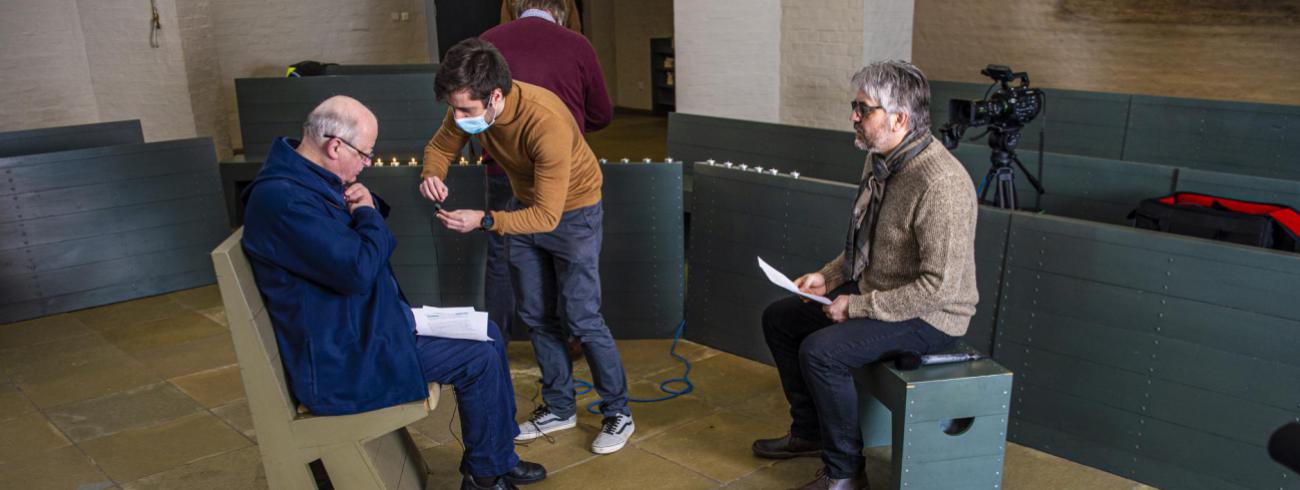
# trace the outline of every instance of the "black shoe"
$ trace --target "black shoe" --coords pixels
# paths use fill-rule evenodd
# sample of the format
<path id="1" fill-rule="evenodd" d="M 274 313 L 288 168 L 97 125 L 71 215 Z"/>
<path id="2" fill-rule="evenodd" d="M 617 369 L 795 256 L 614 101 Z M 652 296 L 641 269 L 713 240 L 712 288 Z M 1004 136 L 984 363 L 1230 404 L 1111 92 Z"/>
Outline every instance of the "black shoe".
<path id="1" fill-rule="evenodd" d="M 464 475 L 462 481 L 461 490 L 518 490 L 516 486 L 508 481 L 506 478 L 501 477 L 495 478 L 493 483 L 481 484 L 480 482 L 476 482 L 474 477 L 468 475 Z"/>
<path id="2" fill-rule="evenodd" d="M 525 485 L 538 482 L 547 478 L 547 471 L 542 465 L 535 463 L 520 460 L 522 461 L 501 478 L 515 485 Z"/>
<path id="3" fill-rule="evenodd" d="M 788 433 L 780 438 L 756 440 L 752 446 L 753 453 L 757 456 L 770 459 L 786 459 L 798 457 L 819 457 L 822 452 L 822 444 L 818 441 L 811 441 L 802 439 Z"/>

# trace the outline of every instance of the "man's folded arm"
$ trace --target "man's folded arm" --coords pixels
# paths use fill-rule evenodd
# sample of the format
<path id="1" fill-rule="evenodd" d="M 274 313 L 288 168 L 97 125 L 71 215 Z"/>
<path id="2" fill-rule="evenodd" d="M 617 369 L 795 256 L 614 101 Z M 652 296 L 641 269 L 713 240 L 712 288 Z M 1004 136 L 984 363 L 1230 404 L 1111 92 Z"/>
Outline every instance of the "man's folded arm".
<path id="1" fill-rule="evenodd" d="M 378 210 L 371 207 L 360 207 L 353 213 L 351 223 L 346 224 L 322 215 L 306 203 L 290 203 L 274 220 L 272 242 L 286 249 L 273 251 L 276 264 L 292 272 L 343 294 L 357 294 L 366 292 L 372 287 L 380 272 L 384 270 L 397 242 L 387 228 Z"/>

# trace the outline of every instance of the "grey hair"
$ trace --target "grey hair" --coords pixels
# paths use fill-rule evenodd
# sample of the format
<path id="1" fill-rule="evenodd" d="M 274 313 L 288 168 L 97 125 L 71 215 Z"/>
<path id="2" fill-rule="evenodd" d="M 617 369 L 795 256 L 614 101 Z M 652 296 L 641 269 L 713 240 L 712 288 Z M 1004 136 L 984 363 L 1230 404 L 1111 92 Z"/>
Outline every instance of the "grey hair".
<path id="1" fill-rule="evenodd" d="M 567 17 L 568 13 L 562 0 L 510 0 L 514 6 L 514 13 L 516 18 L 520 17 L 526 10 L 533 9 L 545 10 L 552 14 L 555 19 L 556 23 L 562 26 L 568 26 Z"/>
<path id="2" fill-rule="evenodd" d="M 323 103 L 310 113 L 303 125 L 304 138 L 313 137 L 324 140 L 327 135 L 334 136 L 349 142 L 354 141 L 357 134 L 358 120 L 355 114 L 347 114 L 339 104 L 333 104 Z"/>
<path id="3" fill-rule="evenodd" d="M 869 98 L 874 100 L 888 112 L 906 114 L 909 122 L 909 130 L 923 129 L 928 131 L 930 126 L 930 114 L 929 110 L 931 94 L 929 82 L 923 72 L 913 64 L 899 59 L 872 63 L 858 71 L 852 78 L 852 84 Z"/>

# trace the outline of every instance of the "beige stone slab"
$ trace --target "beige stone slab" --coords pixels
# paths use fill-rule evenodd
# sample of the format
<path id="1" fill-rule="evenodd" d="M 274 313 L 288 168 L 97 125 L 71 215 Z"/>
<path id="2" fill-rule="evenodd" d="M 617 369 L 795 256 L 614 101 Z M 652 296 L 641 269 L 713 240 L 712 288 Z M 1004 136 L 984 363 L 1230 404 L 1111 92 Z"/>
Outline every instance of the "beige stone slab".
<path id="1" fill-rule="evenodd" d="M 160 319 L 186 312 L 188 309 L 175 301 L 168 295 L 161 295 L 77 311 L 72 314 L 88 326 L 97 330 L 104 331 L 131 325 L 135 323 Z"/>
<path id="2" fill-rule="evenodd" d="M 0 367 L 11 380 L 32 372 L 35 368 L 64 363 L 69 363 L 85 357 L 87 352 L 106 349 L 121 352 L 97 333 L 61 339 L 14 348 L 0 349 Z"/>
<path id="3" fill-rule="evenodd" d="M 462 478 L 459 469 L 462 453 L 459 445 L 440 445 L 420 450 L 430 475 L 425 488 L 429 490 L 454 489 L 460 488 Z"/>
<path id="4" fill-rule="evenodd" d="M 212 413 L 234 428 L 247 438 L 256 443 L 256 437 L 248 402 L 245 398 L 210 409 Z"/>
<path id="5" fill-rule="evenodd" d="M 127 430 L 112 435 L 80 442 L 82 449 L 101 466 L 106 473 L 116 481 L 127 482 L 182 466 L 200 459 L 251 445 L 248 440 L 211 414 L 203 412 L 166 422 L 156 426 Z"/>
<path id="6" fill-rule="evenodd" d="M 617 343 L 627 377 L 631 380 L 658 378 L 667 378 L 680 376 L 686 367 L 669 353 L 672 343 L 671 339 L 652 339 L 650 340 L 622 340 Z M 690 342 L 682 341 L 677 344 L 676 353 L 693 363 L 717 354 L 718 351 Z"/>
<path id="7" fill-rule="evenodd" d="M 75 446 L 68 445 L 60 448 L 44 451 L 29 451 L 14 458 L 0 458 L 0 487 L 27 490 L 101 490 L 114 488 L 114 483 L 84 454 Z"/>
<path id="8" fill-rule="evenodd" d="M 719 483 L 691 470 L 633 446 L 629 446 L 616 453 L 595 458 L 585 463 L 551 473 L 547 480 L 529 486 L 529 490 L 591 488 L 609 490 L 659 488 L 681 490 L 718 488 Z"/>
<path id="9" fill-rule="evenodd" d="M 228 330 L 223 326 L 197 313 L 191 312 L 184 312 L 162 319 L 139 322 L 105 331 L 103 334 L 106 340 L 128 353 L 138 353 L 182 344 L 210 337 L 228 334 Z"/>
<path id="10" fill-rule="evenodd" d="M 817 471 L 825 465 L 819 457 L 804 457 L 778 461 L 755 472 L 741 479 L 729 484 L 722 488 L 738 490 L 756 490 L 797 488 L 813 480 Z M 886 488 L 880 483 L 873 481 L 873 488 Z"/>
<path id="11" fill-rule="evenodd" d="M 63 405 L 45 410 L 53 424 L 74 441 L 80 441 L 97 438 L 135 428 L 152 426 L 203 410 L 198 404 L 168 383 L 157 383 L 93 399 Z"/>
<path id="12" fill-rule="evenodd" d="M 22 415 L 26 414 L 35 410 L 34 405 L 28 400 L 26 396 L 13 385 L 9 383 L 0 383 L 0 422 L 9 420 Z"/>
<path id="13" fill-rule="evenodd" d="M 55 355 L 19 369 L 13 377 L 18 386 L 35 405 L 45 408 L 53 407 L 68 403 L 95 398 L 159 382 L 160 378 L 149 371 L 144 365 L 112 346 L 105 346 L 83 351 L 76 355 Z"/>
<path id="14" fill-rule="evenodd" d="M 20 322 L 0 325 L 0 349 L 4 349 L 20 347 L 90 334 L 94 331 L 88 327 L 73 315 L 67 314 L 61 314 Z"/>
<path id="15" fill-rule="evenodd" d="M 25 454 L 42 452 L 60 448 L 71 444 L 48 419 L 37 412 L 30 412 L 0 423 L 0 461 L 7 461 L 21 458 Z"/>
<path id="16" fill-rule="evenodd" d="M 691 395 L 701 398 L 711 406 L 721 408 L 739 404 L 759 395 L 781 392 L 780 382 L 775 368 L 767 365 L 732 355 L 716 355 L 695 363 L 690 377 L 696 388 Z"/>
<path id="17" fill-rule="evenodd" d="M 229 333 L 192 341 L 134 353 L 133 356 L 161 378 L 172 378 L 226 366 L 238 362 Z"/>
<path id="18" fill-rule="evenodd" d="M 170 293 L 171 299 L 185 307 L 195 310 L 223 306 L 219 288 L 216 284 Z"/>
<path id="19" fill-rule="evenodd" d="M 756 419 L 748 415 L 735 412 L 722 412 L 695 421 L 646 440 L 638 444 L 641 449 L 653 453 L 724 483 L 740 479 L 773 462 L 752 455 L 751 446 L 756 434 L 768 434 L 785 429 L 770 421 Z"/>
<path id="20" fill-rule="evenodd" d="M 169 381 L 204 407 L 211 408 L 244 398 L 245 394 L 238 365 L 233 364 L 227 366 L 169 379 Z"/>
<path id="21" fill-rule="evenodd" d="M 224 306 L 218 306 L 216 307 L 194 310 L 198 313 L 223 326 L 228 328 L 229 324 L 226 316 Z"/>
<path id="22" fill-rule="evenodd" d="M 258 449 L 250 446 L 199 460 L 161 473 L 156 474 L 122 485 L 122 490 L 163 490 L 174 489 L 197 490 L 259 490 L 269 488 Z"/>
<path id="23" fill-rule="evenodd" d="M 1112 490 L 1149 489 L 1154 488 L 1118 476 L 1046 453 L 1013 443 L 1007 443 L 1003 487 L 1009 490 L 1024 490 L 1046 488 L 1066 490 L 1082 490 L 1087 489 Z"/>

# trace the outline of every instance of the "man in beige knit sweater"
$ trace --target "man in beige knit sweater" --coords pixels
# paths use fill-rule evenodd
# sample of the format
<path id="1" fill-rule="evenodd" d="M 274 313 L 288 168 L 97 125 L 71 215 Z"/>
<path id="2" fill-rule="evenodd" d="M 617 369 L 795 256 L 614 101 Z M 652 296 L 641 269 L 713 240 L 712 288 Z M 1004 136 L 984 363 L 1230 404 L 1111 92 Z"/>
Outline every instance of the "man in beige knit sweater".
<path id="1" fill-rule="evenodd" d="M 962 165 L 929 133 L 929 84 L 922 71 L 905 61 L 888 61 L 866 66 L 853 77 L 853 86 L 858 89 L 851 116 L 858 147 L 868 152 L 858 196 L 852 209 L 844 252 L 819 270 L 796 279 L 801 290 L 833 299 L 827 307 L 791 296 L 767 307 L 762 320 L 765 338 L 774 357 L 793 418 L 790 432 L 783 437 L 754 441 L 753 450 L 757 456 L 777 459 L 820 455 L 826 466 L 804 489 L 867 489 L 856 393 L 850 370 L 901 352 L 929 353 L 947 348 L 965 332 L 977 302 L 974 243 L 978 206 L 973 184 Z"/>

